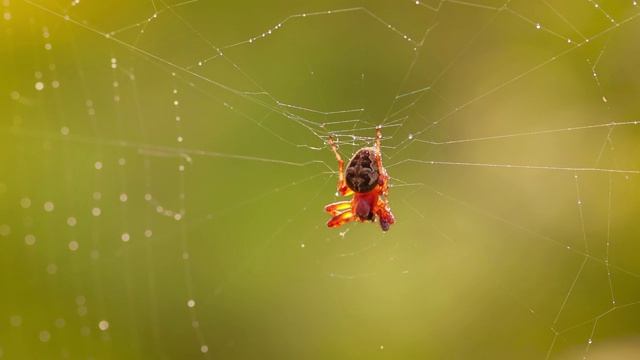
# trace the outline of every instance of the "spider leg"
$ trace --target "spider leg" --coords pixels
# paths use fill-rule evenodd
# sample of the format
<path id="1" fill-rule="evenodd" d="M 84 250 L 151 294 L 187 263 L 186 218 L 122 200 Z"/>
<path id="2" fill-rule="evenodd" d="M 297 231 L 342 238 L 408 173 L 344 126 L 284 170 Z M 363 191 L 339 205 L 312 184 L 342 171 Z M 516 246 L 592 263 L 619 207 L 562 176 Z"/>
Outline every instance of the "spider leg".
<path id="1" fill-rule="evenodd" d="M 327 226 L 333 228 L 335 228 L 343 225 L 350 221 L 351 221 L 357 218 L 356 217 L 354 213 L 350 210 L 347 210 L 335 216 L 327 222 Z"/>
<path id="2" fill-rule="evenodd" d="M 329 141 L 333 151 L 339 164 L 339 179 L 337 188 L 340 195 L 342 196 L 346 196 L 352 193 L 352 192 L 348 187 L 345 180 L 344 173 L 344 162 L 338 152 L 335 144 L 332 138 L 332 135 L 329 136 Z"/>
<path id="3" fill-rule="evenodd" d="M 342 212 L 344 210 L 348 209 L 352 207 L 351 201 L 341 201 L 339 202 L 333 203 L 326 206 L 325 207 L 325 211 L 330 214 L 330 215 L 335 216 Z"/>
<path id="4" fill-rule="evenodd" d="M 391 225 L 395 223 L 395 219 L 393 215 L 386 202 L 379 199 L 378 200 L 375 211 L 378 216 L 380 223 L 380 225 L 383 231 L 387 231 Z"/>

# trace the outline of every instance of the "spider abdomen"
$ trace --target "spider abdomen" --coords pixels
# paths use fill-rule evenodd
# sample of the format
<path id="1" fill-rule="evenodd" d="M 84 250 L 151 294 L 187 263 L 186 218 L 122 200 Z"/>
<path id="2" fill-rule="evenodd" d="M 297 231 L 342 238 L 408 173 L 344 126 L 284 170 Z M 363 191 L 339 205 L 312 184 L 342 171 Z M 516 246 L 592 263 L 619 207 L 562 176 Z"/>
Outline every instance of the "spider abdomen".
<path id="1" fill-rule="evenodd" d="M 348 187 L 357 193 L 364 193 L 372 191 L 378 183 L 379 177 L 379 171 L 376 160 L 376 149 L 372 148 L 363 148 L 358 150 L 350 161 L 345 171 L 345 180 Z"/>

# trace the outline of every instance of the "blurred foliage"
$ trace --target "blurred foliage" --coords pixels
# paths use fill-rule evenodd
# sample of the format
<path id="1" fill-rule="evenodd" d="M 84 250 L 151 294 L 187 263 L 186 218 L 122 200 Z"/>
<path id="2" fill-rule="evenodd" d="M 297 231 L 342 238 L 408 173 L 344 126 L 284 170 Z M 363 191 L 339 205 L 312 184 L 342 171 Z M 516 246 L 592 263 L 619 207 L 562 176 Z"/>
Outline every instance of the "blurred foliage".
<path id="1" fill-rule="evenodd" d="M 0 359 L 302 358 L 462 358 L 521 359 L 637 356 L 640 325 L 639 197 L 640 130 L 638 121 L 640 12 L 631 2 L 582 2 L 416 1 L 70 2 L 5 0 L 0 28 L 0 263 L 3 293 L 0 303 Z M 323 206 L 335 201 L 337 163 L 325 139 L 333 132 L 345 160 L 361 146 L 370 146 L 378 124 L 382 124 L 383 161 L 391 177 L 390 202 L 397 221 L 386 234 L 375 224 L 351 224 L 328 230 Z"/>

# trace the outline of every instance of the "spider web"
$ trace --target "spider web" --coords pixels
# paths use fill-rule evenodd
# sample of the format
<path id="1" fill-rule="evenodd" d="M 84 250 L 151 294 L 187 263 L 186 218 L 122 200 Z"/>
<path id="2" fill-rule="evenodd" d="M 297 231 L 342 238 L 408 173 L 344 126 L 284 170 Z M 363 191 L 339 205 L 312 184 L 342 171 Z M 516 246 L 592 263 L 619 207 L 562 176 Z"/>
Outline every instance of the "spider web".
<path id="1" fill-rule="evenodd" d="M 639 356 L 640 312 L 639 212 L 640 184 L 640 130 L 638 123 L 640 9 L 635 1 L 337 1 L 210 3 L 205 1 L 65 2 L 33 0 L 3 0 L 1 41 L 2 107 L 0 167 L 0 236 L 3 295 L 0 310 L 0 358 L 397 358 L 590 359 Z M 324 205 L 342 199 L 336 196 L 337 164 L 326 139 L 332 133 L 345 160 L 362 146 L 372 146 L 377 125 L 381 125 L 383 162 L 391 178 L 389 199 L 397 222 L 384 234 L 377 224 L 351 223 L 337 229 L 327 229 Z"/>

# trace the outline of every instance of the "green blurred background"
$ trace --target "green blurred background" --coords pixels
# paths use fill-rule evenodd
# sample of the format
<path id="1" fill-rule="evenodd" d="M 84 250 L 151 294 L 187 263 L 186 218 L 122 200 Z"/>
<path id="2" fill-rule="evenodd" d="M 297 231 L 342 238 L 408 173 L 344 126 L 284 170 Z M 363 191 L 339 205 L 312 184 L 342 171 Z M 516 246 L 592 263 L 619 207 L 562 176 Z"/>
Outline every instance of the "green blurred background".
<path id="1" fill-rule="evenodd" d="M 0 25 L 0 280 L 0 358 L 13 359 L 423 358 L 572 359 L 640 356 L 640 208 L 640 68 L 640 9 L 630 1 L 545 1 L 280 1 L 276 2 L 156 1 L 72 2 L 4 0 Z M 386 234 L 375 224 L 348 224 L 338 229 L 327 229 L 323 207 L 336 198 L 337 165 L 326 138 L 335 133 L 343 158 L 372 143 L 376 125 L 382 125 L 383 161 L 391 177 L 390 203 L 397 221 Z"/>

